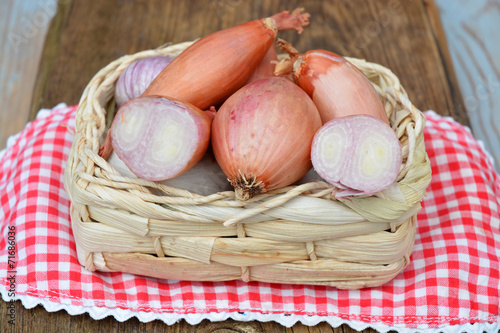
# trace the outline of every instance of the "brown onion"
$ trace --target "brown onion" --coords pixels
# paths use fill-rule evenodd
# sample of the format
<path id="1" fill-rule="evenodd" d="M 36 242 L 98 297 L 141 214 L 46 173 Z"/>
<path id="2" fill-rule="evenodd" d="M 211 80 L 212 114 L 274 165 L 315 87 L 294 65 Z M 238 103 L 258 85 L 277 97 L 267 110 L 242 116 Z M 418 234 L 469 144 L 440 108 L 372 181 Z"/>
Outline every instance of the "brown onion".
<path id="1" fill-rule="evenodd" d="M 246 200 L 260 193 L 290 185 L 306 174 L 312 166 L 310 156 L 311 143 L 314 135 L 321 125 L 319 114 L 314 104 L 307 94 L 291 81 L 283 78 L 269 78 L 256 81 L 245 86 L 227 99 L 216 114 L 212 126 L 212 145 L 217 161 L 235 189 L 237 199 Z"/>

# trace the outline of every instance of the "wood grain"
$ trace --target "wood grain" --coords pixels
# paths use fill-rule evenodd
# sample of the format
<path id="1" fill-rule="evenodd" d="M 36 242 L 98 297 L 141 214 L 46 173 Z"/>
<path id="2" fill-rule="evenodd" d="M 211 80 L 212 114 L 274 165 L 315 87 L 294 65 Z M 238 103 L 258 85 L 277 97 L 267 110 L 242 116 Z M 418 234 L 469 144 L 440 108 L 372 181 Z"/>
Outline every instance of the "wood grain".
<path id="1" fill-rule="evenodd" d="M 221 0 L 208 1 L 120 0 L 65 0 L 60 3 L 58 13 L 52 22 L 40 63 L 31 109 L 32 119 L 39 107 L 51 107 L 60 102 L 75 105 L 89 80 L 99 69 L 120 56 L 155 47 L 168 42 L 174 43 L 194 39 L 214 31 L 268 15 L 281 10 L 304 6 L 312 15 L 310 27 L 300 36 L 292 32 L 281 33 L 281 37 L 291 42 L 301 51 L 316 48 L 324 48 L 344 55 L 367 59 L 390 68 L 396 73 L 416 106 L 422 110 L 433 109 L 442 114 L 452 116 L 464 123 L 468 123 L 456 82 L 451 76 L 446 57 L 447 48 L 440 46 L 436 31 L 436 24 L 431 22 L 428 8 L 422 0 L 382 0 L 288 1 L 269 0 L 265 1 Z M 0 319 L 0 331 L 47 332 L 72 331 L 95 332 L 106 331 L 115 332 L 300 332 L 357 332 L 346 325 L 334 328 L 324 323 L 311 327 L 300 324 L 287 328 L 273 322 L 238 322 L 231 320 L 213 323 L 208 321 L 192 326 L 183 321 L 169 327 L 160 321 L 141 323 L 135 317 L 123 323 L 110 317 L 95 321 L 87 314 L 72 316 L 63 311 L 50 313 L 40 306 L 27 310 L 17 301 L 16 305 L 16 327 L 5 327 L 6 322 Z M 3 301 L 0 316 L 7 317 L 6 307 Z M 376 332 L 368 328 L 365 332 Z"/>

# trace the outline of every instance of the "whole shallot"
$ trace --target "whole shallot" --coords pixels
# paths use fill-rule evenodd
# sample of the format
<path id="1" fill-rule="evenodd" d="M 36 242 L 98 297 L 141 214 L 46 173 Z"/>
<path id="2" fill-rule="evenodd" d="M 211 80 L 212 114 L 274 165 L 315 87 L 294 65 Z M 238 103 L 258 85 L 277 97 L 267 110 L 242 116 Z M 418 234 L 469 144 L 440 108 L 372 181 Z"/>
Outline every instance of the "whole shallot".
<path id="1" fill-rule="evenodd" d="M 319 114 L 314 104 L 304 91 L 288 79 L 280 78 L 267 78 L 250 83 L 239 90 L 225 101 L 216 114 L 212 126 L 212 147 L 217 161 L 235 189 L 236 197 L 241 200 L 246 200 L 260 193 L 290 185 L 305 175 L 311 167 L 310 152 L 311 143 L 314 135 L 321 125 Z"/>
<path id="2" fill-rule="evenodd" d="M 359 69 L 346 59 L 332 52 L 324 50 L 311 50 L 301 54 L 290 44 L 280 39 L 278 43 L 283 50 L 289 53 L 290 59 L 283 60 L 277 67 L 276 75 L 284 75 L 292 72 L 296 82 L 312 98 L 320 113 L 322 122 L 325 123 L 332 119 L 352 115 L 364 114 L 373 116 L 389 124 L 386 112 L 378 94 L 369 80 Z"/>

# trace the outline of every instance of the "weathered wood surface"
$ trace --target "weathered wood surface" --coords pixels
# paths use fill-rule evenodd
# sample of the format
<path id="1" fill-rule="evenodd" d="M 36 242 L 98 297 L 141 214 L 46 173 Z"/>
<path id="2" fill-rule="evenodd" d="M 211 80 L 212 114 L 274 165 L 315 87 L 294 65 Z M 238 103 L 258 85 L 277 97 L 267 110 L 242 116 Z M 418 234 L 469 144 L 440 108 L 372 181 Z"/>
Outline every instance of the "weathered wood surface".
<path id="1" fill-rule="evenodd" d="M 456 66 L 456 71 L 472 131 L 475 137 L 485 143 L 485 147 L 492 155 L 495 160 L 496 170 L 500 171 L 500 38 L 500 2 L 484 0 L 473 1 L 461 0 L 454 1 L 442 0 L 436 0 L 440 12 L 444 29 L 447 33 L 447 38 L 451 57 Z"/>
<path id="2" fill-rule="evenodd" d="M 51 24 L 40 63 L 31 108 L 31 119 L 40 107 L 51 107 L 60 102 L 76 104 L 86 84 L 97 71 L 111 61 L 122 55 L 156 47 L 165 43 L 191 40 L 214 31 L 268 15 L 284 9 L 292 9 L 298 5 L 306 7 L 312 15 L 311 24 L 300 37 L 291 32 L 280 35 L 291 42 L 301 51 L 314 48 L 325 48 L 344 55 L 367 59 L 391 68 L 399 77 L 414 104 L 421 110 L 433 109 L 442 114 L 451 116 L 464 124 L 469 124 L 453 69 L 436 31 L 436 7 L 423 0 L 404 1 L 400 0 L 304 1 L 259 1 L 225 0 L 206 1 L 124 0 L 61 0 L 58 12 Z M 161 322 L 141 323 L 136 319 L 121 323 L 110 317 L 97 321 L 86 315 L 70 316 L 64 311 L 50 313 L 40 306 L 27 310 L 18 301 L 16 311 L 16 331 L 33 332 L 79 331 L 88 332 L 108 331 L 201 332 L 355 332 L 345 325 L 335 329 L 324 323 L 313 327 L 297 324 L 291 328 L 285 328 L 273 322 L 263 323 L 256 322 L 244 323 L 230 320 L 218 323 L 203 322 L 192 327 L 183 321 L 170 327 Z M 1 305 L 0 316 L 6 318 L 6 306 Z"/>
<path id="3" fill-rule="evenodd" d="M 19 0 L 0 0 L 0 7 L 0 119 L 0 150 L 4 148 L 8 137 L 22 130 L 30 119 L 31 96 L 37 75 L 40 55 L 44 44 L 44 39 L 49 23 L 57 8 L 56 2 L 50 0 L 35 2 Z"/>

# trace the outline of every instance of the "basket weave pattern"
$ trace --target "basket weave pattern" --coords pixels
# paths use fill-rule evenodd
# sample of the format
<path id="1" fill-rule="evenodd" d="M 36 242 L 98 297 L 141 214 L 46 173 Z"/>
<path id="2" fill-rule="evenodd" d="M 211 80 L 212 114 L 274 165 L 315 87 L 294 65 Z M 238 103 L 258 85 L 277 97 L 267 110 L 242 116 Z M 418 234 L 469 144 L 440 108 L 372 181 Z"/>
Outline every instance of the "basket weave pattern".
<path id="1" fill-rule="evenodd" d="M 357 59 L 347 58 L 365 73 L 381 96 L 391 123 L 402 145 L 403 163 L 397 181 L 391 188 L 371 197 L 336 200 L 331 198 L 332 186 L 324 182 L 314 181 L 269 192 L 243 202 L 236 200 L 233 191 L 220 192 L 205 196 L 154 182 L 123 176 L 97 154 L 116 108 L 113 100 L 114 86 L 120 73 L 136 59 L 158 55 L 177 55 L 192 43 L 186 42 L 122 57 L 111 63 L 96 74 L 83 93 L 76 116 L 75 138 L 65 171 L 65 185 L 71 200 L 71 219 L 80 263 L 90 270 L 125 272 L 166 279 L 208 281 L 242 280 L 282 283 L 320 284 L 349 289 L 380 285 L 392 279 L 408 264 L 416 232 L 416 216 L 431 175 L 422 132 L 426 122 L 421 112 L 413 106 L 396 76 L 385 67 Z"/>

